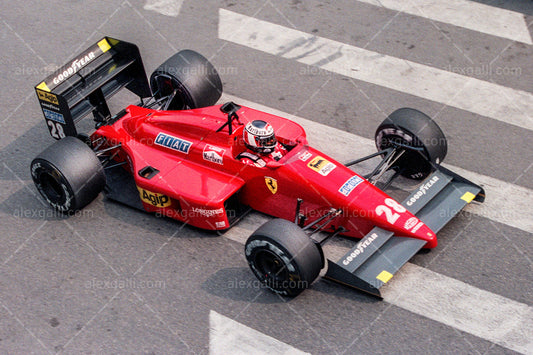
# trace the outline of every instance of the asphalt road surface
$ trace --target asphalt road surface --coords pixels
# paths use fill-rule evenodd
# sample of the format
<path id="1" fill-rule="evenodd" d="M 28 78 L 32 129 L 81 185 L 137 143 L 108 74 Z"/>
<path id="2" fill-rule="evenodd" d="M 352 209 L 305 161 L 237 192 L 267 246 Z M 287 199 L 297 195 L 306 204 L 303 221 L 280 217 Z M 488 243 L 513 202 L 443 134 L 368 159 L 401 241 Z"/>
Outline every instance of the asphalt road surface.
<path id="1" fill-rule="evenodd" d="M 181 0 L 31 1 L 17 4 L 2 2 L 0 16 L 0 89 L 0 224 L 0 353 L 157 353 L 296 353 L 333 354 L 382 353 L 533 354 L 533 111 L 532 1 L 448 1 L 446 6 L 436 0 L 390 1 L 185 1 Z M 222 236 L 140 212 L 99 197 L 85 209 L 68 218 L 54 212 L 39 196 L 30 179 L 29 162 L 53 141 L 47 131 L 33 87 L 61 64 L 106 35 L 138 44 L 148 73 L 179 49 L 190 48 L 206 55 L 220 71 L 227 99 L 296 119 L 307 129 L 310 143 L 342 161 L 371 151 L 374 129 L 392 110 L 406 106 L 420 109 L 435 119 L 449 138 L 446 165 L 486 187 L 487 203 L 471 205 L 439 233 L 439 246 L 430 252 L 417 254 L 385 288 L 383 301 L 321 279 L 294 300 L 278 297 L 259 285 L 248 268 L 243 253 L 243 240 L 268 217 L 254 213 Z M 355 242 L 338 238 L 326 249 L 330 256 L 339 256 Z M 116 111 L 131 102 L 119 94 L 110 104 Z M 409 183 L 399 181 L 398 190 L 407 189 Z"/>

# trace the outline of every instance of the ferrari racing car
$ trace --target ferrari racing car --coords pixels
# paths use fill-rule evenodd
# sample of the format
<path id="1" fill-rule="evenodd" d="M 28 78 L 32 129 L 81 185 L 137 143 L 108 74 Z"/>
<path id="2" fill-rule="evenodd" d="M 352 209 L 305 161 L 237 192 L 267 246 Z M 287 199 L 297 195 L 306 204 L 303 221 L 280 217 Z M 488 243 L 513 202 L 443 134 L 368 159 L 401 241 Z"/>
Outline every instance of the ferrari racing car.
<path id="1" fill-rule="evenodd" d="M 447 153 L 446 137 L 436 123 L 422 112 L 409 108 L 402 108 L 393 112 L 377 128 L 375 136 L 377 152 L 344 164 L 310 146 L 303 128 L 293 121 L 231 102 L 216 105 L 222 93 L 222 83 L 216 70 L 206 58 L 191 50 L 183 50 L 172 56 L 147 77 L 138 48 L 134 44 L 108 37 L 104 37 L 37 85 L 35 89 L 50 134 L 57 141 L 42 152 L 31 163 L 31 175 L 37 189 L 51 207 L 66 214 L 82 209 L 102 191 L 111 199 L 146 212 L 156 213 L 208 230 L 224 231 L 232 227 L 251 209 L 274 217 L 256 230 L 245 243 L 245 256 L 255 276 L 274 292 L 295 297 L 316 279 L 323 268 L 328 267 L 324 277 L 378 296 L 380 287 L 387 283 L 398 269 L 422 248 L 434 248 L 437 244 L 437 232 L 471 201 L 484 201 L 483 188 L 440 166 Z M 258 156 L 247 141 L 247 134 L 255 134 L 248 127 L 259 122 L 273 131 L 268 144 L 277 143 L 283 152 L 277 159 L 244 161 L 243 157 Z M 336 235 L 361 239 L 356 246 L 338 261 L 328 260 L 321 246 Z M 399 175 L 421 183 L 404 201 L 396 201 L 386 192 Z M 106 101 L 124 87 L 139 97 L 139 101 L 112 115 Z M 373 171 L 363 176 L 350 168 L 370 158 L 379 160 Z M 90 135 L 79 131 L 80 121 L 90 114 L 94 120 L 94 130 Z"/>

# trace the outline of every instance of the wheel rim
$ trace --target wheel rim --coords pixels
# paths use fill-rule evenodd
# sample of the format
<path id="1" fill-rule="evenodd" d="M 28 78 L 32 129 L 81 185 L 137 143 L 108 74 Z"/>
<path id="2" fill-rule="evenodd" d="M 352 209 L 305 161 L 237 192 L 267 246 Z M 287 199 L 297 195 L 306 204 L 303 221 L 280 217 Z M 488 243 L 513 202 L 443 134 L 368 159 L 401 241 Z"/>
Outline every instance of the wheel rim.
<path id="1" fill-rule="evenodd" d="M 43 193 L 52 203 L 59 203 L 65 200 L 66 195 L 64 190 L 61 185 L 58 178 L 52 174 L 47 172 L 42 172 L 39 177 L 40 186 Z"/>
<path id="2" fill-rule="evenodd" d="M 417 148 L 422 147 L 415 142 L 411 143 L 407 141 L 403 138 L 399 136 L 395 136 L 391 135 L 392 136 L 385 136 L 386 142 L 382 145 L 383 149 L 387 149 L 396 145 L 410 145 Z M 412 167 L 410 166 L 415 166 L 420 159 L 420 153 L 408 150 L 405 150 L 402 158 L 400 158 L 403 163 L 407 166 Z"/>
<path id="3" fill-rule="evenodd" d="M 254 262 L 256 266 L 257 272 L 259 272 L 262 279 L 270 286 L 276 288 L 282 283 L 288 280 L 289 276 L 289 273 L 285 264 L 281 258 L 272 252 L 267 250 L 261 250 L 256 254 Z"/>
<path id="4" fill-rule="evenodd" d="M 421 155 L 425 156 L 427 160 L 427 153 L 424 146 L 419 143 L 413 135 L 402 130 L 401 132 L 412 137 L 411 143 L 399 134 L 387 134 L 382 136 L 379 146 L 380 151 L 392 147 L 396 144 L 405 145 L 409 145 L 418 148 L 424 148 L 424 152 L 419 152 L 407 150 L 404 150 L 403 156 L 396 162 L 396 165 L 404 167 L 402 175 L 411 175 L 417 173 L 421 173 L 423 178 L 431 171 L 431 164 L 426 160 L 421 161 Z"/>
<path id="5" fill-rule="evenodd" d="M 159 98 L 170 95 L 172 94 L 174 90 L 178 90 L 178 94 L 174 96 L 174 97 L 168 108 L 170 110 L 179 110 L 184 109 L 187 104 L 192 104 L 192 100 L 182 85 L 170 76 L 165 74 L 159 73 L 152 78 L 151 85 L 155 97 Z M 189 102 L 184 102 L 184 98 L 181 96 L 186 96 Z"/>

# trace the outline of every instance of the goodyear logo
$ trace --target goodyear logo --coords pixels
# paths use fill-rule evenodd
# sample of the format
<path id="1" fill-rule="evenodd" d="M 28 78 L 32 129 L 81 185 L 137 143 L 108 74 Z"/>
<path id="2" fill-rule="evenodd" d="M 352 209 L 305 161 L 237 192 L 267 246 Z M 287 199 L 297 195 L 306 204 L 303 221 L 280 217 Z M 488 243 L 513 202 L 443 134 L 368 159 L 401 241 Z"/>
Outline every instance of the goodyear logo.
<path id="1" fill-rule="evenodd" d="M 70 77 L 75 73 L 85 66 L 90 62 L 96 58 L 96 54 L 92 51 L 85 54 L 80 57 L 73 60 L 68 67 L 64 67 L 60 73 L 52 80 L 53 84 L 57 85 Z"/>
<path id="2" fill-rule="evenodd" d="M 37 86 L 37 88 L 46 91 L 50 91 L 48 85 L 55 84 L 53 85 L 58 85 L 65 81 L 91 62 L 95 60 L 99 55 L 108 51 L 111 47 L 111 46 L 105 37 L 95 45 L 94 45 L 85 52 L 81 54 L 70 63 L 58 70 L 57 74 L 51 81 L 47 82 L 43 82 Z"/>
<path id="3" fill-rule="evenodd" d="M 189 150 L 192 144 L 191 142 L 175 137 L 168 135 L 164 133 L 160 132 L 156 137 L 155 144 L 169 148 L 187 154 L 189 153 Z"/>
<path id="4" fill-rule="evenodd" d="M 62 124 L 66 124 L 66 123 L 62 114 L 46 109 L 42 108 L 44 115 L 47 120 L 51 120 Z"/>
<path id="5" fill-rule="evenodd" d="M 168 207 L 171 205 L 171 201 L 169 197 L 165 195 L 157 193 L 142 189 L 142 188 L 138 187 L 139 194 L 142 201 L 148 204 L 150 204 L 156 207 Z"/>
<path id="6" fill-rule="evenodd" d="M 315 158 L 310 161 L 307 165 L 308 167 L 324 176 L 326 176 L 332 171 L 336 168 L 336 165 L 330 162 L 324 158 L 320 156 L 316 156 Z"/>
<path id="7" fill-rule="evenodd" d="M 372 242 L 378 238 L 380 236 L 376 233 L 372 233 L 371 235 L 366 237 L 357 244 L 350 254 L 346 256 L 342 263 L 347 266 L 348 265 L 359 255 L 364 253 L 368 247 L 372 244 Z"/>
<path id="8" fill-rule="evenodd" d="M 349 179 L 342 185 L 338 191 L 342 194 L 342 195 L 347 196 L 364 180 L 362 178 L 356 175 Z"/>
<path id="9" fill-rule="evenodd" d="M 39 100 L 43 100 L 53 104 L 56 105 L 58 105 L 59 104 L 56 95 L 44 91 L 38 90 L 37 91 L 37 92 Z"/>

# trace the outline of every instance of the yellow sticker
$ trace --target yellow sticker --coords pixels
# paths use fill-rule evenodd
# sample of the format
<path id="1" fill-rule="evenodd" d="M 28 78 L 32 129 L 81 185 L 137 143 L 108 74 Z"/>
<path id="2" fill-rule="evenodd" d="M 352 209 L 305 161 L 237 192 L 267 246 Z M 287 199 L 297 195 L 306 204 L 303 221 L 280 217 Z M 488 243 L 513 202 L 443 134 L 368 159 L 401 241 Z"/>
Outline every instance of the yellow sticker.
<path id="1" fill-rule="evenodd" d="M 468 203 L 470 203 L 475 197 L 475 195 L 469 192 L 467 192 L 460 198 L 463 200 L 467 202 Z"/>
<path id="2" fill-rule="evenodd" d="M 168 207 L 171 205 L 171 201 L 169 197 L 165 195 L 145 190 L 139 187 L 137 187 L 142 201 L 148 204 L 150 204 L 156 207 Z"/>
<path id="3" fill-rule="evenodd" d="M 375 278 L 377 279 L 383 282 L 383 283 L 387 283 L 393 276 L 394 275 L 385 270 L 384 270 Z"/>
<path id="4" fill-rule="evenodd" d="M 40 90 L 37 90 L 38 97 L 41 101 L 42 100 L 46 101 L 55 105 L 58 105 L 58 100 L 56 96 L 54 94 Z"/>
<path id="5" fill-rule="evenodd" d="M 326 159 L 320 156 L 317 156 L 311 160 L 307 165 L 307 167 L 308 167 L 324 176 L 327 176 L 331 171 L 335 169 L 336 165 L 330 162 Z"/>
<path id="6" fill-rule="evenodd" d="M 111 47 L 105 38 L 103 39 L 97 43 L 97 44 L 103 53 L 107 52 Z"/>
<path id="7" fill-rule="evenodd" d="M 272 194 L 276 194 L 278 187 L 277 180 L 273 178 L 269 177 L 265 177 L 265 181 L 266 185 L 271 192 Z"/>
<path id="8" fill-rule="evenodd" d="M 47 92 L 50 92 L 50 90 L 44 81 L 40 83 L 36 88 Z"/>

